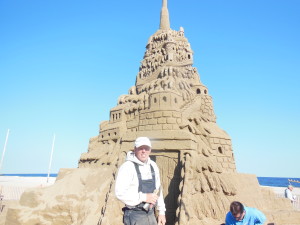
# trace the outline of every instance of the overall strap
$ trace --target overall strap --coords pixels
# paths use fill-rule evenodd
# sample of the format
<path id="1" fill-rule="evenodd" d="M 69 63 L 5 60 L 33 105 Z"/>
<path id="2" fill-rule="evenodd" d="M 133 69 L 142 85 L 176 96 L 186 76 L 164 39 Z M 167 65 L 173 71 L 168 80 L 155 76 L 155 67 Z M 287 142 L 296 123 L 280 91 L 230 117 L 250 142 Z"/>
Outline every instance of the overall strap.
<path id="1" fill-rule="evenodd" d="M 138 192 L 141 192 L 142 190 L 142 179 L 141 174 L 139 169 L 139 165 L 137 163 L 133 162 L 134 165 L 136 170 L 139 182 Z M 150 163 L 151 172 L 152 176 L 152 178 L 154 181 L 154 187 L 156 187 L 156 181 L 155 172 L 153 167 Z"/>

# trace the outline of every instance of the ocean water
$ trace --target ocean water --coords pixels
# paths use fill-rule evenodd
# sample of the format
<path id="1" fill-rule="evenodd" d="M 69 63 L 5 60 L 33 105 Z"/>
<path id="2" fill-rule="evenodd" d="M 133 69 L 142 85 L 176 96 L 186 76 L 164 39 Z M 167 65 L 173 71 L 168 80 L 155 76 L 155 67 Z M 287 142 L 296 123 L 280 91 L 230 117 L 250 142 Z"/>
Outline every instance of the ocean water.
<path id="1" fill-rule="evenodd" d="M 288 181 L 289 179 L 298 181 L 300 182 L 300 178 L 292 178 L 274 177 L 257 177 L 259 184 L 265 186 L 282 187 L 286 187 L 290 184 L 294 186 L 295 187 L 300 188 L 300 183 L 293 182 L 290 182 Z M 2 174 L 2 176 L 14 176 L 31 177 L 47 177 L 48 174 L 44 174 L 40 173 L 41 174 Z M 51 172 L 50 177 L 57 177 L 57 173 L 52 173 Z"/>
<path id="2" fill-rule="evenodd" d="M 299 182 L 300 182 L 300 178 L 292 178 L 274 177 L 257 177 L 259 184 L 265 186 L 282 187 L 286 187 L 290 184 L 294 186 L 295 187 L 300 188 L 300 183 L 292 182 L 287 181 L 289 180 L 289 179 L 298 181 Z"/>

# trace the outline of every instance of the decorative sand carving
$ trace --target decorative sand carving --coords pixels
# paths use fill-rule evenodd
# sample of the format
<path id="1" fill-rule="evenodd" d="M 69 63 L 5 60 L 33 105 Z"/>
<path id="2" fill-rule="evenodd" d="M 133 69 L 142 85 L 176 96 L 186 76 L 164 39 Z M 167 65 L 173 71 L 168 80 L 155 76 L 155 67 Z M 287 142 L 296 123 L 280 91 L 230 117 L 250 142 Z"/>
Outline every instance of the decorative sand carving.
<path id="1" fill-rule="evenodd" d="M 265 213 L 270 223 L 281 224 L 300 224 L 300 213 L 293 210 L 289 201 L 285 199 L 279 199 L 270 191 L 260 188 L 255 175 L 237 174 L 230 136 L 217 125 L 213 107 L 213 103 L 207 87 L 201 83 L 199 74 L 193 64 L 193 52 L 182 27 L 177 31 L 171 29 L 167 4 L 164 0 L 161 14 L 160 29 L 149 38 L 145 53 L 138 72 L 135 86 L 130 87 L 128 94 L 120 96 L 115 107 L 110 110 L 110 120 L 101 123 L 99 135 L 90 139 L 88 152 L 81 154 L 78 168 L 71 170 L 61 170 L 55 184 L 44 189 L 25 192 L 21 198 L 19 205 L 8 210 L 6 225 L 60 225 L 64 224 L 73 225 L 113 225 L 122 224 L 122 216 L 121 209 L 123 204 L 114 197 L 114 184 L 117 170 L 124 160 L 127 152 L 132 149 L 135 138 L 139 136 L 146 136 L 150 138 L 153 144 L 152 159 L 156 161 L 160 168 L 167 211 L 167 224 L 172 225 L 207 225 L 223 223 L 231 201 L 238 200 L 249 206 L 258 208 Z"/>

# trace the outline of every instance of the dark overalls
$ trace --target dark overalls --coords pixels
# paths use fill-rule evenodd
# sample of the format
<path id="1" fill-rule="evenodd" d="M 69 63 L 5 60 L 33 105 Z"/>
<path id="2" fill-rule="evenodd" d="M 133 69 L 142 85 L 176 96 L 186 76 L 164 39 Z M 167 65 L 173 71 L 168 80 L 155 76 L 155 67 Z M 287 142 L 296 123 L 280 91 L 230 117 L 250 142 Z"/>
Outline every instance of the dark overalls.
<path id="1" fill-rule="evenodd" d="M 124 207 L 123 209 L 124 213 L 123 220 L 124 225 L 157 225 L 157 222 L 154 213 L 154 207 L 148 211 L 146 211 L 143 207 L 145 203 L 143 202 L 133 208 Z M 152 165 L 150 163 L 152 178 L 153 179 L 143 180 L 142 179 L 138 164 L 133 162 L 134 165 L 136 170 L 139 182 L 139 185 L 138 192 L 147 193 L 153 193 L 156 187 L 155 182 L 155 173 Z"/>

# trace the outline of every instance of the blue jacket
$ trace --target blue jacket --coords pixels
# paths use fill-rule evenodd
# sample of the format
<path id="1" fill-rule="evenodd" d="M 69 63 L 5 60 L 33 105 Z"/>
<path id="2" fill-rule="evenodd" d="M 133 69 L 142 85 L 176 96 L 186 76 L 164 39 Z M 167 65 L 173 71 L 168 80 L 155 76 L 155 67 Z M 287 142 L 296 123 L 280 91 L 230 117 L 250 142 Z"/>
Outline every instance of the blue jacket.
<path id="1" fill-rule="evenodd" d="M 236 220 L 231 213 L 232 212 L 228 212 L 226 216 L 226 225 L 263 225 L 266 219 L 265 215 L 260 211 L 254 208 L 246 207 L 244 207 L 246 213 L 242 221 L 236 221 Z"/>

